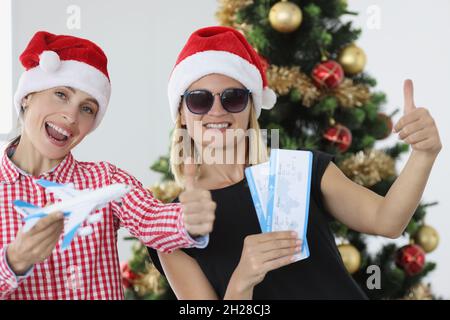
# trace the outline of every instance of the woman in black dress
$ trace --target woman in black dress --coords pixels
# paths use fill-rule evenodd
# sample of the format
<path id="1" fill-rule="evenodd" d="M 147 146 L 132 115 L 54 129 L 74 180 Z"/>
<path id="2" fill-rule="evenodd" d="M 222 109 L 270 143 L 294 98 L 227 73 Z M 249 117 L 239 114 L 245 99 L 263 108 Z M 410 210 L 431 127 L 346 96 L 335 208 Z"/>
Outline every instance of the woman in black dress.
<path id="1" fill-rule="evenodd" d="M 227 27 L 211 27 L 201 29 L 192 34 L 179 56 L 169 82 L 169 100 L 176 129 L 187 128 L 188 150 L 194 150 L 196 159 L 204 159 L 198 164 L 183 164 L 187 152 L 180 157 L 180 146 L 184 140 L 175 132 L 172 145 L 171 166 L 176 179 L 192 193 L 198 188 L 210 190 L 213 200 L 217 203 L 216 218 L 208 247 L 204 249 L 185 249 L 166 254 L 149 249 L 154 264 L 167 278 L 178 299 L 366 299 L 365 295 L 345 269 L 328 223 L 335 218 L 356 231 L 393 238 L 400 236 L 418 205 L 434 161 L 441 148 L 441 144 L 436 126 L 426 109 L 415 107 L 412 97 L 412 82 L 405 82 L 405 115 L 395 127 L 401 138 L 412 145 L 413 151 L 404 169 L 385 197 L 379 195 L 347 179 L 333 162 L 332 155 L 313 150 L 313 161 L 308 228 L 307 233 L 310 257 L 293 263 L 293 255 L 300 251 L 301 241 L 291 231 L 266 233 L 262 234 L 244 173 L 245 166 L 268 161 L 266 149 L 262 143 L 257 119 L 262 108 L 269 109 L 275 104 L 275 98 L 267 83 L 259 57 L 239 32 Z M 240 150 L 245 150 L 243 160 L 236 156 L 230 162 L 219 164 L 204 160 L 232 150 L 238 155 Z M 253 138 L 242 137 L 227 139 L 225 130 L 239 131 L 250 129 L 257 133 Z M 187 203 L 184 207 L 185 212 L 197 209 Z"/>

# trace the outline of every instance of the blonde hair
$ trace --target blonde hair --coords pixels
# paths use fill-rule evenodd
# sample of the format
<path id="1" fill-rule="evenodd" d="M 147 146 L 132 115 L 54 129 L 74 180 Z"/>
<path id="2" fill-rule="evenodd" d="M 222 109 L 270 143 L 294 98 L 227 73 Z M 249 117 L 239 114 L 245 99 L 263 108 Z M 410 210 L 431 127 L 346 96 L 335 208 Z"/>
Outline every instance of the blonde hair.
<path id="1" fill-rule="evenodd" d="M 261 131 L 253 104 L 251 106 L 248 129 L 251 129 L 256 134 L 250 139 L 246 136 L 246 153 L 245 166 L 248 166 L 261 163 L 268 161 L 268 150 L 261 135 Z M 178 112 L 173 133 L 172 134 L 170 153 L 170 168 L 175 180 L 180 186 L 184 186 L 183 163 L 179 163 L 178 159 L 180 158 L 180 151 L 179 144 L 182 143 L 183 138 L 176 134 L 176 131 L 180 129 L 185 129 L 185 126 L 181 122 L 181 114 Z M 191 155 L 198 156 L 198 152 L 196 152 L 193 140 L 191 136 L 189 142 Z M 184 158 L 187 155 L 183 155 Z"/>

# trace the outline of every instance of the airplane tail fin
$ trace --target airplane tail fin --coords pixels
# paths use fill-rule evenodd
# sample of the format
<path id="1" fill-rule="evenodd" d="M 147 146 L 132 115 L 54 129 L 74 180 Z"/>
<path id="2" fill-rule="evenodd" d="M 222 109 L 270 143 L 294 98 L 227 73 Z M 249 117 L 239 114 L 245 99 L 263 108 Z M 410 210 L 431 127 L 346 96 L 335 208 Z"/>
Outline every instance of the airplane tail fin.
<path id="1" fill-rule="evenodd" d="M 25 218 L 42 210 L 42 208 L 26 202 L 21 200 L 15 200 L 14 202 L 14 206 L 17 212 L 23 216 Z"/>
<path id="2" fill-rule="evenodd" d="M 26 202 L 21 200 L 15 200 L 14 202 L 14 206 L 17 212 L 22 215 L 24 223 L 26 224 L 23 226 L 23 231 L 26 232 L 30 230 L 39 220 L 40 219 L 48 215 L 46 214 L 48 213 L 44 213 L 42 208 Z"/>

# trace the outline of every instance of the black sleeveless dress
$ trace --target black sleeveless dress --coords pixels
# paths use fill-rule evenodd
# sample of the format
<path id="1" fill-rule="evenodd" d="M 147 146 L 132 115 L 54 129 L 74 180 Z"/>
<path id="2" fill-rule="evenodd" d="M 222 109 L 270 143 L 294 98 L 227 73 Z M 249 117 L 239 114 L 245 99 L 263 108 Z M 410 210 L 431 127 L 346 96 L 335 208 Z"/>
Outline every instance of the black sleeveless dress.
<path id="1" fill-rule="evenodd" d="M 336 245 L 329 223 L 334 218 L 324 209 L 320 184 L 324 171 L 333 157 L 326 153 L 311 150 L 313 154 L 312 180 L 310 196 L 310 204 L 307 234 L 310 256 L 305 259 L 267 273 L 265 279 L 255 287 L 253 299 L 368 299 L 365 294 L 347 271 L 344 265 Z M 260 227 L 246 179 L 224 188 L 211 191 L 213 200 L 217 203 L 216 218 L 208 247 L 204 249 L 183 249 L 183 251 L 195 259 L 201 268 L 220 298 L 224 297 L 229 280 L 240 260 L 244 239 L 248 235 L 261 233 Z M 159 271 L 164 275 L 157 253 L 154 249 L 148 248 L 149 253 L 154 264 Z"/>

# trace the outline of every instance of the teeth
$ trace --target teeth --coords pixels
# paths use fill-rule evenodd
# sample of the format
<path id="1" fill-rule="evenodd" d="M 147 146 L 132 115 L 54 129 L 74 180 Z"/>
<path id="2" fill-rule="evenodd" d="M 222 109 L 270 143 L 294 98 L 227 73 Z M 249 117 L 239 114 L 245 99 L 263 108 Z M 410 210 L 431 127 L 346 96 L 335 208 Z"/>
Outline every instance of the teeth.
<path id="1" fill-rule="evenodd" d="M 226 128 L 230 125 L 227 123 L 208 123 L 210 124 L 206 124 L 206 126 L 207 128 L 220 129 Z"/>
<path id="2" fill-rule="evenodd" d="M 61 128 L 58 127 L 52 123 L 48 122 L 47 121 L 47 125 L 53 128 L 53 129 L 66 136 L 66 137 L 70 137 L 70 133 L 69 133 L 65 130 Z"/>

